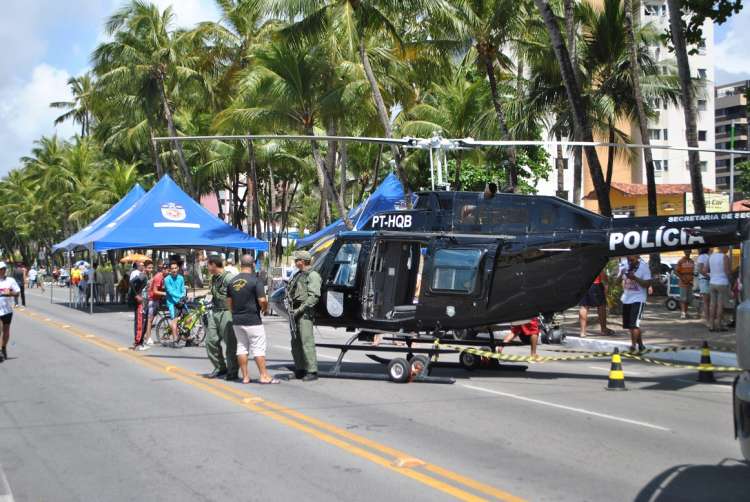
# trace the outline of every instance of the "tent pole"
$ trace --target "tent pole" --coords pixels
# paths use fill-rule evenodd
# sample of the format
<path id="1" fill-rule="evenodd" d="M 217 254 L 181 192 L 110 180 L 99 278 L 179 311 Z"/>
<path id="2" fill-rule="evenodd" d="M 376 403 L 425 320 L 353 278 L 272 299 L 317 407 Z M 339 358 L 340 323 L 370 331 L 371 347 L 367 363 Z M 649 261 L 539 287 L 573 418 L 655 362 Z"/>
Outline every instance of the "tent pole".
<path id="1" fill-rule="evenodd" d="M 93 293 L 94 289 L 93 284 L 95 280 L 94 274 L 95 273 L 91 272 L 89 282 L 89 300 L 90 314 L 93 314 L 93 300 L 94 302 Z M 93 256 L 93 246 L 91 246 L 89 250 L 89 260 L 91 268 L 93 269 L 94 261 Z"/>
<path id="2" fill-rule="evenodd" d="M 71 253 L 70 251 L 66 250 L 67 262 L 68 273 L 72 276 Z M 69 278 L 69 281 L 68 287 L 69 295 L 68 308 L 71 308 L 72 304 L 72 295 L 71 282 Z"/>

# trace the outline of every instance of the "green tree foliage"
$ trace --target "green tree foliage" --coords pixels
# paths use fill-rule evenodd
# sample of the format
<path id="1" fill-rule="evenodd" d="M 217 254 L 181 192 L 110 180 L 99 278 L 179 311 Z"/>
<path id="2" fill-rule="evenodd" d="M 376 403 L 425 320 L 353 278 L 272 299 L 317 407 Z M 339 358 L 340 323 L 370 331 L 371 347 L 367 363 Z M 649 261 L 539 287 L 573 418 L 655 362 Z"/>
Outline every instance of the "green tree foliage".
<path id="1" fill-rule="evenodd" d="M 280 257 L 285 234 L 292 228 L 312 231 L 347 212 L 366 197 L 391 170 L 411 189 L 431 187 L 429 155 L 422 150 L 336 141 L 154 141 L 156 137 L 259 134 L 280 135 L 471 137 L 478 139 L 541 139 L 545 129 L 554 137 L 571 136 L 574 121 L 589 125 L 594 132 L 628 140 L 613 124 L 635 117 L 632 79 L 640 80 L 644 98 L 657 97 L 674 101 L 676 78 L 657 74 L 646 47 L 656 37 L 651 28 L 642 26 L 636 35 L 639 73 L 631 71 L 620 1 L 608 0 L 596 6 L 579 5 L 575 13 L 577 44 L 574 75 L 580 82 L 580 106 L 574 114 L 547 27 L 559 21 L 550 9 L 544 20 L 531 0 L 217 0 L 221 20 L 201 22 L 191 29 L 176 29 L 171 8 L 162 9 L 144 0 L 129 0 L 105 21 L 106 40 L 91 51 L 92 72 L 69 79 L 72 100 L 50 104 L 62 112 L 55 122 L 73 121 L 81 133 L 70 140 L 42 137 L 0 183 L 6 217 L 0 228 L 0 244 L 6 252 L 31 257 L 76 231 L 116 202 L 137 180 L 146 187 L 168 173 L 195 197 L 220 192 L 226 203 L 222 214 L 231 224 L 273 240 L 272 250 Z M 505 148 L 447 152 L 449 181 L 454 189 L 482 190 L 488 181 L 530 193 L 551 173 L 550 159 L 543 148 Z M 688 11 L 721 21 L 727 2 L 712 2 L 711 11 L 694 4 Z"/>

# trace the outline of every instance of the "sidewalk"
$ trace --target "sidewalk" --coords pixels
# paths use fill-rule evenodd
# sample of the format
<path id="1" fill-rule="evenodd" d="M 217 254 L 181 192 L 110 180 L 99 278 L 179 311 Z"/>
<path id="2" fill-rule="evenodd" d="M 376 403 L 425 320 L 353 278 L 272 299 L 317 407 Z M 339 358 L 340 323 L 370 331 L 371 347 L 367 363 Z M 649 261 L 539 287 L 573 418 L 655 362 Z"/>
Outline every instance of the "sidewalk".
<path id="1" fill-rule="evenodd" d="M 642 320 L 643 339 L 647 347 L 654 348 L 661 346 L 700 346 L 706 340 L 710 346 L 721 350 L 711 350 L 712 362 L 717 365 L 736 366 L 736 338 L 734 329 L 724 332 L 710 332 L 699 318 L 695 308 L 689 308 L 688 319 L 680 320 L 680 311 L 670 311 L 665 308 L 663 298 L 649 299 Z M 562 326 L 567 334 L 566 346 L 585 350 L 610 351 L 616 347 L 622 351 L 630 347 L 630 337 L 628 332 L 622 328 L 622 320 L 620 315 L 608 315 L 608 327 L 616 332 L 614 336 L 600 336 L 599 325 L 595 310 L 590 308 L 588 322 L 588 337 L 579 338 L 580 329 L 578 318 L 578 307 L 566 310 Z M 673 353 L 653 354 L 648 357 L 687 364 L 698 364 L 701 352 L 692 350 Z"/>

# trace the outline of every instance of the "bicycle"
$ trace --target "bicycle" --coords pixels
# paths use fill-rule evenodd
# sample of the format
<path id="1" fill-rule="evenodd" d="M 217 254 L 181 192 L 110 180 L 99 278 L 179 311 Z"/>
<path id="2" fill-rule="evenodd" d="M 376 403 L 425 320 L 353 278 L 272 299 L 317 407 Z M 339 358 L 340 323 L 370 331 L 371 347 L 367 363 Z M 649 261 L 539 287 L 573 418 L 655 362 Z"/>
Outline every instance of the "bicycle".
<path id="1" fill-rule="evenodd" d="M 199 346 L 204 342 L 206 334 L 206 328 L 208 320 L 208 313 L 212 307 L 211 303 L 203 298 L 199 300 L 191 302 L 184 300 L 178 306 L 179 312 L 177 318 L 177 324 L 178 338 L 176 342 L 172 339 L 172 334 L 169 316 L 160 310 L 157 315 L 161 316 L 154 328 L 157 336 L 163 346 L 167 346 L 174 342 L 174 347 L 184 343 L 184 346 Z"/>

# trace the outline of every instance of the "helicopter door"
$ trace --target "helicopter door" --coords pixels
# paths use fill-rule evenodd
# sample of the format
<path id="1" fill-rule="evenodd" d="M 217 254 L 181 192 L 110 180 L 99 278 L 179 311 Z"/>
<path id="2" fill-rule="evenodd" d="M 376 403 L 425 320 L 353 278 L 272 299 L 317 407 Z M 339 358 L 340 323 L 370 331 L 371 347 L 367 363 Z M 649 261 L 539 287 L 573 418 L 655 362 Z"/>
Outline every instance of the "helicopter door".
<path id="1" fill-rule="evenodd" d="M 379 241 L 375 247 L 372 256 L 365 285 L 365 293 L 363 299 L 363 318 L 370 320 L 400 320 L 414 318 L 416 311 L 415 294 L 418 290 L 418 277 L 421 261 L 420 245 L 414 242 L 394 241 Z"/>
<path id="2" fill-rule="evenodd" d="M 457 245 L 453 247 L 433 247 L 426 263 L 424 281 L 419 299 L 419 319 L 443 319 L 442 325 L 451 325 L 450 319 L 457 315 L 465 319 L 468 312 L 477 313 L 477 309 L 482 302 L 478 300 L 483 296 L 489 272 L 484 265 L 485 257 L 491 258 L 493 246 L 474 247 L 469 245 Z"/>
<path id="3" fill-rule="evenodd" d="M 363 246 L 363 242 L 348 242 L 344 241 L 338 248 L 334 248 L 330 251 L 335 253 L 331 264 L 327 271 L 324 287 L 325 293 L 318 310 L 323 310 L 324 315 L 334 320 L 355 319 L 355 312 L 359 311 L 358 274 L 358 267 Z"/>

